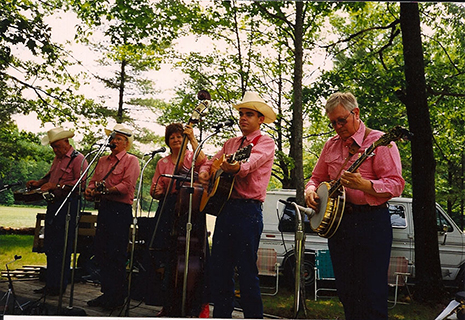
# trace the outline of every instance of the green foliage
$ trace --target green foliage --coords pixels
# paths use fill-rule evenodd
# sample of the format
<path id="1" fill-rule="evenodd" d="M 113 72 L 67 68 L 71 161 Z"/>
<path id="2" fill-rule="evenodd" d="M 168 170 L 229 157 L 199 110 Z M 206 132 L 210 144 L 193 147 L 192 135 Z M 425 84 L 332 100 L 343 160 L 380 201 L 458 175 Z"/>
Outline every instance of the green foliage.
<path id="1" fill-rule="evenodd" d="M 3 125 L 0 131 L 0 147 L 3 151 L 0 157 L 0 181 L 5 184 L 9 184 L 17 182 L 24 182 L 34 179 L 39 179 L 47 173 L 54 156 L 53 151 L 47 146 L 42 146 L 37 135 L 23 131 L 19 132 L 15 125 Z M 9 190 L 0 194 L 0 203 L 10 205 L 14 202 L 12 191 Z"/>
<path id="2" fill-rule="evenodd" d="M 46 16 L 58 9 L 51 3 L 47 6 L 42 6 L 40 2 L 21 0 L 15 1 L 7 0 L 0 9 L 0 117 L 0 121 L 9 121 L 12 114 L 20 113 L 27 114 L 37 112 L 39 119 L 45 122 L 77 121 L 79 115 L 94 117 L 98 110 L 98 105 L 83 96 L 76 93 L 80 83 L 77 76 L 70 73 L 69 68 L 74 65 L 67 56 L 61 45 L 51 41 L 51 28 L 45 22 Z M 30 57 L 21 58 L 27 56 L 22 52 L 28 52 Z"/>

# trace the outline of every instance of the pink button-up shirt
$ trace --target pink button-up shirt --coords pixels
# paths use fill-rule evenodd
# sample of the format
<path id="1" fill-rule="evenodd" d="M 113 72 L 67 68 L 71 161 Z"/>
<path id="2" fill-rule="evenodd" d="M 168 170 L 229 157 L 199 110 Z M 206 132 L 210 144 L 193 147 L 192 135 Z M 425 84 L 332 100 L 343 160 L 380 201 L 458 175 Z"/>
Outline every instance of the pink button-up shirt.
<path id="1" fill-rule="evenodd" d="M 241 145 L 243 137 L 237 137 L 229 139 L 222 148 L 213 158 L 209 160 L 201 167 L 200 172 L 204 171 L 208 172 L 214 160 L 221 158 L 223 154 L 233 154 L 239 149 L 251 144 L 256 137 L 261 135 L 258 141 L 253 147 L 248 161 L 242 163 L 239 171 L 236 176 L 232 193 L 230 198 L 235 199 L 252 199 L 264 201 L 266 196 L 266 191 L 271 175 L 271 169 L 273 164 L 275 149 L 274 140 L 266 135 L 262 135 L 259 129 L 248 135 Z"/>
<path id="2" fill-rule="evenodd" d="M 49 173 L 46 175 L 49 175 L 48 182 L 55 184 L 74 186 L 78 180 L 80 176 L 81 172 L 81 164 L 83 172 L 87 167 L 87 161 L 82 162 L 84 157 L 80 152 L 73 159 L 72 155 L 75 151 L 72 146 L 63 158 L 59 159 L 56 156 L 53 161 Z M 85 180 L 83 178 L 83 185 Z"/>
<path id="3" fill-rule="evenodd" d="M 164 192 L 167 190 L 169 183 L 170 178 L 164 177 L 159 177 L 163 174 L 173 174 L 175 168 L 175 164 L 176 163 L 172 162 L 171 154 L 161 159 L 157 163 L 155 173 L 152 180 L 152 185 L 157 184 L 163 187 Z M 187 172 L 191 168 L 193 156 L 194 155 L 193 151 L 186 150 L 184 160 L 182 164 L 181 172 Z M 194 170 L 198 171 L 201 166 L 206 162 L 206 158 L 201 162 L 196 161 Z M 171 193 L 173 193 L 177 190 L 174 188 L 175 184 L 174 183 L 172 188 Z M 187 177 L 190 178 L 190 175 Z"/>
<path id="4" fill-rule="evenodd" d="M 341 176 L 337 176 L 343 164 L 348 156 L 350 147 L 354 141 L 360 146 L 358 151 L 348 162 L 342 170 L 348 169 L 359 157 L 362 153 L 383 135 L 382 131 L 372 130 L 364 140 L 366 126 L 361 122 L 359 130 L 351 137 L 345 141 L 337 135 L 329 139 L 324 146 L 318 161 L 312 173 L 312 177 L 305 187 L 307 191 L 310 187 L 314 190 L 318 187 L 321 182 L 336 180 Z M 396 143 L 392 142 L 387 146 L 378 146 L 374 151 L 374 155 L 365 160 L 358 169 L 362 177 L 371 181 L 374 190 L 378 193 L 388 192 L 393 197 L 400 196 L 404 188 L 405 182 L 402 176 L 401 162 L 399 153 Z M 367 194 L 362 191 L 349 188 L 345 188 L 346 192 L 347 201 L 354 204 L 361 205 L 368 204 L 372 206 L 379 205 L 384 203 L 389 199 L 384 197 L 378 197 Z"/>
<path id="5" fill-rule="evenodd" d="M 117 162 L 119 162 L 109 176 L 105 180 L 105 185 L 107 188 L 116 187 L 119 193 L 119 194 L 104 195 L 102 198 L 112 201 L 120 202 L 129 204 L 133 204 L 134 194 L 136 185 L 140 171 L 140 167 L 138 159 L 133 155 L 129 154 L 125 151 L 121 151 L 115 156 L 111 154 L 100 158 L 96 167 L 95 172 L 89 184 L 88 188 L 95 188 L 95 181 L 100 182 Z"/>

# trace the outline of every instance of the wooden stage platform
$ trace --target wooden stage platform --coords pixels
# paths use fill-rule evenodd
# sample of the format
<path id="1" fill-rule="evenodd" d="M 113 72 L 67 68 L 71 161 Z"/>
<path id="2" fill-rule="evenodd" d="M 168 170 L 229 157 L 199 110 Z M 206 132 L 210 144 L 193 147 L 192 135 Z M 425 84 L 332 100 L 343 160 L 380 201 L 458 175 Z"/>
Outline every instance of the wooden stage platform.
<path id="1" fill-rule="evenodd" d="M 5 316 L 5 320 L 31 320 L 40 317 L 40 319 L 47 319 L 62 320 L 62 316 L 77 319 L 84 317 L 90 319 L 94 317 L 102 318 L 111 317 L 148 318 L 156 317 L 157 313 L 161 310 L 161 306 L 156 306 L 146 305 L 143 301 L 131 300 L 129 308 L 126 306 L 112 310 L 108 310 L 98 307 L 90 307 L 86 305 L 88 301 L 100 295 L 100 285 L 92 282 L 75 282 L 74 287 L 72 303 L 70 303 L 70 293 L 71 285 L 68 285 L 66 292 L 62 295 L 61 308 L 58 308 L 59 302 L 59 297 L 45 297 L 45 299 L 39 294 L 34 293 L 33 290 L 44 287 L 44 282 L 39 280 L 38 273 L 32 273 L 25 268 L 29 275 L 25 276 L 20 276 L 21 272 L 16 269 L 16 276 L 12 278 L 13 288 L 15 294 L 18 302 L 13 311 L 13 298 L 10 294 L 9 301 L 9 308 L 4 310 L 6 299 L 6 294 L 9 288 L 9 281 L 5 278 L 1 278 L 0 283 L 0 298 L 4 298 L 0 301 L 0 320 Z M 233 313 L 233 318 L 238 319 L 244 318 L 241 310 L 236 308 Z M 265 315 L 265 319 L 275 319 L 280 317 Z M 210 317 L 212 317 L 213 307 L 210 305 Z M 14 271 L 9 273 L 14 275 Z"/>

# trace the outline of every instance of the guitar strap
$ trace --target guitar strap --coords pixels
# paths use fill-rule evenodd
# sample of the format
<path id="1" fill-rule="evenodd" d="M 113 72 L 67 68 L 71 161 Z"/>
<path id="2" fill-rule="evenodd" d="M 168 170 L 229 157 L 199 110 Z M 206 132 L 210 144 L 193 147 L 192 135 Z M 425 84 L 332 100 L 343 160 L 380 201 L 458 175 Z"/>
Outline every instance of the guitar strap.
<path id="1" fill-rule="evenodd" d="M 360 147 L 355 141 L 354 141 L 350 147 L 349 148 L 349 153 L 341 167 L 336 177 L 337 180 L 340 176 L 343 169 L 347 164 L 348 162 L 352 157 L 354 155 L 357 153 Z M 365 139 L 372 130 L 366 126 L 363 140 L 365 140 Z"/>
<path id="2" fill-rule="evenodd" d="M 251 144 L 254 146 L 256 145 L 258 141 L 261 137 L 262 136 L 261 134 L 259 135 L 252 140 Z M 241 149 L 241 148 L 243 144 L 246 139 L 246 136 L 242 137 L 240 145 L 238 149 L 238 150 Z"/>

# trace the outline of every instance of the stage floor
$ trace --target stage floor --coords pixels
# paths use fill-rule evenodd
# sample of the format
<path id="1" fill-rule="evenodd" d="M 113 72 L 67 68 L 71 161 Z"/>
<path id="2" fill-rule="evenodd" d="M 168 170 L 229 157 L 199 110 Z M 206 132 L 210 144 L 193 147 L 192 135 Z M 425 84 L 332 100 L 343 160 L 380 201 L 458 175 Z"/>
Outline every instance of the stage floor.
<path id="1" fill-rule="evenodd" d="M 22 311 L 16 306 L 14 315 L 41 315 L 56 316 L 60 315 L 69 316 L 104 317 L 155 317 L 162 307 L 146 305 L 143 301 L 130 300 L 130 308 L 125 307 L 116 309 L 112 311 L 97 307 L 90 307 L 86 305 L 88 301 L 100 295 L 100 285 L 89 282 L 85 283 L 79 282 L 74 284 L 73 300 L 70 306 L 70 284 L 62 297 L 61 308 L 58 308 L 59 301 L 59 297 L 46 297 L 45 299 L 39 294 L 35 294 L 32 290 L 42 288 L 45 283 L 37 279 L 12 279 L 13 287 L 18 302 L 25 311 Z M 3 314 L 8 315 L 13 315 L 11 308 L 13 298 L 10 294 L 9 308 L 4 313 L 5 299 L 0 302 L 0 320 Z M 0 280 L 0 298 L 4 297 L 8 290 L 9 284 L 7 280 Z M 233 313 L 233 317 L 238 319 L 243 318 L 243 313 L 236 310 Z M 210 318 L 212 315 L 213 307 L 210 305 Z M 81 314 L 83 310 L 86 314 Z M 62 310 L 59 313 L 58 309 Z"/>

